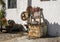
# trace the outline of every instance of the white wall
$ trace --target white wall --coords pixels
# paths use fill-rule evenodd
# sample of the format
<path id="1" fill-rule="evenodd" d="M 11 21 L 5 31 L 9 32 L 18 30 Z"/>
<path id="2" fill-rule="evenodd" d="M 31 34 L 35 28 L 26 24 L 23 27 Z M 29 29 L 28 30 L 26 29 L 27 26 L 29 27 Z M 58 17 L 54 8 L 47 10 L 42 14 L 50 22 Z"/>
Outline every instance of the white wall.
<path id="1" fill-rule="evenodd" d="M 51 23 L 57 22 L 56 23 L 58 22 L 60 25 L 60 18 L 59 20 L 60 16 L 59 17 L 60 13 L 60 1 L 59 0 L 53 1 L 49 1 L 43 2 L 45 1 L 41 2 L 40 0 L 33 0 L 32 4 L 33 8 L 34 6 L 38 6 L 42 8 L 43 8 L 43 12 L 46 19 L 49 19 L 47 20 Z"/>
<path id="2" fill-rule="evenodd" d="M 6 13 L 7 15 L 6 16 L 7 20 L 11 19 L 15 21 L 16 23 L 23 24 L 26 22 L 22 21 L 20 16 L 21 14 L 21 12 L 25 11 L 25 10 L 27 6 L 27 0 L 23 1 L 25 0 L 17 0 L 17 8 L 12 9 L 8 9 L 8 5 L 7 7 L 8 3 L 7 2 L 6 4 Z M 6 2 L 8 1 L 6 0 Z"/>
<path id="3" fill-rule="evenodd" d="M 43 12 L 45 19 L 47 19 L 49 23 L 48 26 L 48 31 L 49 35 L 54 36 L 58 35 L 59 37 L 60 35 L 60 0 L 52 1 L 53 0 L 49 1 L 44 1 L 46 2 L 42 1 L 42 2 L 39 0 L 32 0 L 32 6 L 35 7 L 39 6 L 39 7 L 43 8 Z"/>
<path id="4" fill-rule="evenodd" d="M 49 35 L 54 36 L 59 35 L 60 37 L 60 0 L 53 1 L 51 0 L 52 1 L 47 1 L 43 2 L 45 1 L 41 2 L 40 0 L 32 0 L 32 6 L 34 7 L 38 7 L 36 6 L 43 8 L 43 12 L 45 19 L 47 19 L 49 21 L 48 30 Z M 7 4 L 7 0 L 6 1 L 6 10 L 7 16 L 5 17 L 9 20 L 10 19 L 14 20 L 17 24 L 18 23 L 24 24 L 25 22 L 22 21 L 20 16 L 21 14 L 21 12 L 25 11 L 25 10 L 27 7 L 27 0 L 23 1 L 25 0 L 17 0 L 17 8 L 15 9 L 8 9 L 7 6 L 8 2 Z M 55 23 L 54 24 L 54 22 L 55 22 Z M 52 24 L 51 25 L 51 23 L 52 23 Z M 58 24 L 57 25 L 57 23 L 58 23 Z"/>

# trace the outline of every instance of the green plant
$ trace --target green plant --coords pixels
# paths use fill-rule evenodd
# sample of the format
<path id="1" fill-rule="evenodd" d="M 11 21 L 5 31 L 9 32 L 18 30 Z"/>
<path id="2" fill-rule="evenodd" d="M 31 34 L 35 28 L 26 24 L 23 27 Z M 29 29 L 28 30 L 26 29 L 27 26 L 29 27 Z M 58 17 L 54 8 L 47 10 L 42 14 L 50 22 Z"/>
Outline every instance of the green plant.
<path id="1" fill-rule="evenodd" d="M 0 10 L 0 19 L 4 18 L 5 16 L 4 17 L 5 13 L 4 10 Z"/>
<path id="2" fill-rule="evenodd" d="M 5 4 L 3 0 L 0 0 L 0 5 L 2 5 L 2 7 L 0 11 L 0 21 L 1 33 L 2 31 L 3 20 L 1 19 L 5 18 Z"/>
<path id="3" fill-rule="evenodd" d="M 5 4 L 3 0 L 0 0 L 0 5 L 1 3 L 2 7 L 0 11 L 0 19 L 4 18 L 5 16 Z"/>

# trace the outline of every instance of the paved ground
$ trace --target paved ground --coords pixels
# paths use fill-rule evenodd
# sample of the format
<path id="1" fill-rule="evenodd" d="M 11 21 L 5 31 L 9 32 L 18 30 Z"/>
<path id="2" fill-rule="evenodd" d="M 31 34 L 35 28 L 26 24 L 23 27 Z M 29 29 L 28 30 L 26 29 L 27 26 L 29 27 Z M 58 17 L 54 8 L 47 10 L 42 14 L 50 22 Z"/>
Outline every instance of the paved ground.
<path id="1" fill-rule="evenodd" d="M 22 35 L 19 33 L 11 34 L 13 33 L 0 33 L 0 41 L 2 41 L 12 39 L 17 37 L 21 37 Z"/>
<path id="2" fill-rule="evenodd" d="M 21 36 L 23 37 L 19 37 L 8 40 L 4 41 L 0 41 L 3 42 L 60 42 L 60 38 L 59 37 L 53 38 L 45 38 L 33 39 L 29 39 L 31 40 L 27 39 L 27 36 Z"/>
<path id="3" fill-rule="evenodd" d="M 0 42 L 60 42 L 60 37 L 48 38 L 44 38 L 32 39 L 28 39 L 28 36 L 24 35 L 23 37 L 20 33 L 15 34 L 3 33 L 1 34 L 0 35 Z"/>

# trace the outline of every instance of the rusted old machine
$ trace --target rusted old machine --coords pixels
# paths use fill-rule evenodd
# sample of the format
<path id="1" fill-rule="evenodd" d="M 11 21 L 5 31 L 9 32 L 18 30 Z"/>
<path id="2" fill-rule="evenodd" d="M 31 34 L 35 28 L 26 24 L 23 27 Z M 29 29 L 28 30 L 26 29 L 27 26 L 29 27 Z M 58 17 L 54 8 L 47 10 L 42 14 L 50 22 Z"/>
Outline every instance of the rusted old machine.
<path id="1" fill-rule="evenodd" d="M 46 36 L 47 32 L 47 25 L 44 18 L 43 14 L 42 10 L 43 12 L 43 9 L 39 7 L 35 8 L 32 8 L 31 6 L 27 8 L 26 12 L 23 12 L 21 15 L 22 20 L 26 21 L 27 19 L 28 32 L 28 37 L 31 38 L 36 38 L 44 36 Z"/>

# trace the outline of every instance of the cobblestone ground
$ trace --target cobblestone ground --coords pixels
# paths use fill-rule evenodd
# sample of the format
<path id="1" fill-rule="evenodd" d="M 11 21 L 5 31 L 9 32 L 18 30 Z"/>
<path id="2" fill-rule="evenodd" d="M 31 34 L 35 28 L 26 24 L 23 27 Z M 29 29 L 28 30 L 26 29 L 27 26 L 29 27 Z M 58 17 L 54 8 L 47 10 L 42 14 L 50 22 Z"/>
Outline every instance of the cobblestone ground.
<path id="1" fill-rule="evenodd" d="M 9 40 L 17 37 L 21 37 L 22 35 L 19 33 L 13 33 L 15 34 L 9 33 L 0 33 L 0 41 Z"/>
<path id="2" fill-rule="evenodd" d="M 1 34 L 0 35 L 0 42 L 60 42 L 60 37 L 48 38 L 42 38 L 32 39 L 28 39 L 28 36 L 24 35 L 26 36 L 23 36 L 19 33 L 15 34 L 3 33 Z"/>
<path id="3" fill-rule="evenodd" d="M 33 39 L 27 39 L 27 36 L 23 36 L 21 37 L 17 37 L 9 40 L 1 41 L 2 42 L 60 42 L 60 37 L 52 38 L 45 38 Z"/>

